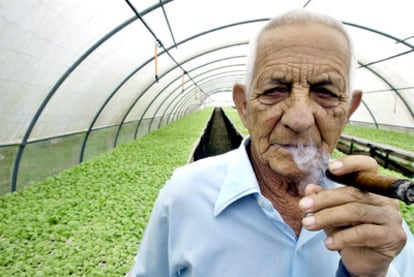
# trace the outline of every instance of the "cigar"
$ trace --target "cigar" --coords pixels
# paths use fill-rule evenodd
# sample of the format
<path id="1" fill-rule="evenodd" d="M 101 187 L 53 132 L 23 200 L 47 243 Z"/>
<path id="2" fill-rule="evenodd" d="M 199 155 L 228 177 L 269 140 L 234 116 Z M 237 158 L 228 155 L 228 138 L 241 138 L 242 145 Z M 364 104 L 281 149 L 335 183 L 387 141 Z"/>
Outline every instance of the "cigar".
<path id="1" fill-rule="evenodd" d="M 330 179 L 338 183 L 351 186 L 358 188 L 363 191 L 371 192 L 385 196 L 398 199 L 408 204 L 414 204 L 414 184 L 411 180 L 405 179 L 400 179 L 396 177 L 380 175 L 370 172 L 355 172 L 348 174 L 338 176 L 333 174 L 328 170 L 326 170 L 326 176 Z"/>

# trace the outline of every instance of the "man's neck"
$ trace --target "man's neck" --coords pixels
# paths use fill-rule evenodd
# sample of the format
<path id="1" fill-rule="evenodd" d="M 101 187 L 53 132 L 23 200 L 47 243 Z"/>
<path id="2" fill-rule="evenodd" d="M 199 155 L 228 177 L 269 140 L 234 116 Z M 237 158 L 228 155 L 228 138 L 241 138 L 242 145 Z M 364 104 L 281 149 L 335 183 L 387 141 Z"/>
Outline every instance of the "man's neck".
<path id="1" fill-rule="evenodd" d="M 276 173 L 268 166 L 260 161 L 259 157 L 250 149 L 251 145 L 248 149 L 250 161 L 251 160 L 262 195 L 272 202 L 274 208 L 279 212 L 284 220 L 294 231 L 297 236 L 298 236 L 302 227 L 301 221 L 304 215 L 302 211 L 298 206 L 298 202 L 301 198 L 300 191 L 300 182 L 287 178 Z"/>

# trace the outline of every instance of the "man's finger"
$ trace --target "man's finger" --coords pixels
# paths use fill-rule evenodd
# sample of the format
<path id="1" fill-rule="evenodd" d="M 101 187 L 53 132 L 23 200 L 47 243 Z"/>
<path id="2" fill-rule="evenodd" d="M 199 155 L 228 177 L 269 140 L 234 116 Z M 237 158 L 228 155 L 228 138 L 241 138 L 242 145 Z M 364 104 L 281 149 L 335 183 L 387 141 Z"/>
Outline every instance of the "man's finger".
<path id="1" fill-rule="evenodd" d="M 401 224 L 402 219 L 398 211 L 391 207 L 376 207 L 376 206 L 359 203 L 348 203 L 343 205 L 335 207 L 324 209 L 304 218 L 302 221 L 304 227 L 309 230 L 315 230 L 324 229 L 332 227 L 340 227 L 353 226 L 359 224 L 370 224 L 381 225 L 393 223 Z"/>
<path id="2" fill-rule="evenodd" d="M 380 248 L 383 255 L 389 255 L 389 257 L 394 257 L 401 249 L 400 245 L 404 245 L 407 238 L 405 233 L 402 229 L 392 230 L 389 228 L 378 228 L 378 226 L 371 224 L 361 224 L 353 227 L 337 230 L 331 234 L 325 241 L 326 247 L 331 250 L 336 250 L 338 251 L 346 247 L 357 247 Z M 392 234 L 392 236 L 384 235 L 384 233 Z"/>
<path id="3" fill-rule="evenodd" d="M 358 155 L 351 155 L 335 160 L 331 161 L 328 166 L 329 171 L 335 175 L 341 175 L 350 173 L 358 171 L 368 171 L 376 173 L 378 172 L 378 165 L 375 159 L 371 158 L 373 157 Z"/>
<path id="4" fill-rule="evenodd" d="M 355 202 L 359 202 L 370 205 L 379 206 L 387 206 L 389 205 L 393 207 L 397 210 L 399 210 L 399 206 L 398 201 L 382 196 L 377 195 L 372 193 L 364 192 L 356 188 L 349 186 L 345 186 L 339 188 L 327 190 L 322 190 L 317 193 L 312 194 L 305 197 L 300 200 L 299 205 L 306 213 L 312 212 L 316 212 L 323 209 Z"/>

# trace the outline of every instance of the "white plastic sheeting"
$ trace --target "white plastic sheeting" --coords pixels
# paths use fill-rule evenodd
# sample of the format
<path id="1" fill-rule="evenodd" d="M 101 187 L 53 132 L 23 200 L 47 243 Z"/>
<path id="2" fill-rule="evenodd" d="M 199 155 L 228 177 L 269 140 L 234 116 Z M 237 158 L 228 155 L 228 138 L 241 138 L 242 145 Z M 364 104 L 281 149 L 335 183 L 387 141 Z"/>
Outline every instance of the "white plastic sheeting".
<path id="1" fill-rule="evenodd" d="M 351 120 L 374 124 L 414 128 L 414 2 L 409 0 L 380 1 L 340 0 L 257 0 L 253 1 L 221 0 L 130 1 L 143 18 L 145 24 L 138 19 L 125 0 L 0 0 L 0 145 L 19 144 L 69 134 L 151 118 L 164 123 L 206 105 L 231 103 L 231 88 L 234 82 L 243 80 L 247 49 L 246 43 L 268 18 L 293 8 L 304 8 L 329 14 L 346 23 L 354 42 L 359 66 L 355 86 L 365 91 L 364 103 Z M 154 58 L 156 37 L 169 52 L 165 53 L 162 47 L 158 47 L 158 82 L 155 82 L 155 67 Z"/>

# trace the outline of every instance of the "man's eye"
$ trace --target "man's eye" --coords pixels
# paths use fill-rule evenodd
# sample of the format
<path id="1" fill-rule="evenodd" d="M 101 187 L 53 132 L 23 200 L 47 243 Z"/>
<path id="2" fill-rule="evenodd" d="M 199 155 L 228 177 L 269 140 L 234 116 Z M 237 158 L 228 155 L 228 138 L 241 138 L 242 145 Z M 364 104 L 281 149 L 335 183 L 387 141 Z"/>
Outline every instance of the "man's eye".
<path id="1" fill-rule="evenodd" d="M 316 88 L 311 88 L 311 89 L 314 93 L 318 93 L 319 94 L 328 96 L 337 97 L 335 93 L 333 93 L 330 89 L 323 87 L 314 87 Z"/>
<path id="2" fill-rule="evenodd" d="M 312 96 L 317 103 L 324 107 L 329 108 L 334 107 L 338 105 L 340 101 L 340 97 L 329 89 L 324 87 L 314 87 L 316 88 L 311 88 Z"/>
<path id="3" fill-rule="evenodd" d="M 264 91 L 260 96 L 259 94 L 259 100 L 264 104 L 275 104 L 281 101 L 287 97 L 290 91 L 290 90 L 288 86 L 279 86 Z"/>

